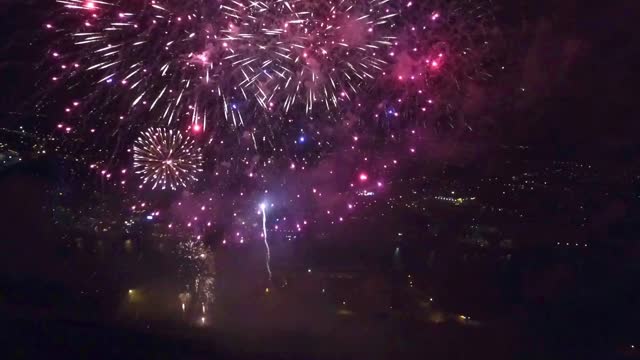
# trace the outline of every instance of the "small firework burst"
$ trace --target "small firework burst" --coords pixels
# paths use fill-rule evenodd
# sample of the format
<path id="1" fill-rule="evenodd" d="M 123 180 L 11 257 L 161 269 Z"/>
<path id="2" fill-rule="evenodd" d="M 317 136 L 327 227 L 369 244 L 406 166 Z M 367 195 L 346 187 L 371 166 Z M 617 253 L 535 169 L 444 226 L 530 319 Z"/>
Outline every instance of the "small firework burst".
<path id="1" fill-rule="evenodd" d="M 142 134 L 135 143 L 133 148 L 134 154 L 134 171 L 142 177 L 143 184 L 151 183 L 152 189 L 165 189 L 169 188 L 173 190 L 183 187 L 187 187 L 190 183 L 197 181 L 197 174 L 202 171 L 202 155 L 194 140 L 178 131 L 164 128 L 151 128 Z"/>

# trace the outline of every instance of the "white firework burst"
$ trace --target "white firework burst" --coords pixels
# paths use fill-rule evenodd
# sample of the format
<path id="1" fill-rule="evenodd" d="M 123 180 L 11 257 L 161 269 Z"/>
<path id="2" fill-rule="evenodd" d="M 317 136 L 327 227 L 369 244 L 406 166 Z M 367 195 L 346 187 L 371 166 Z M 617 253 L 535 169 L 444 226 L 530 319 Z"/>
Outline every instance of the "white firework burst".
<path id="1" fill-rule="evenodd" d="M 165 128 L 151 128 L 144 132 L 135 143 L 133 148 L 134 154 L 134 171 L 142 177 L 143 184 L 151 184 L 152 189 L 165 189 L 169 188 L 173 190 L 186 187 L 197 180 L 197 176 L 202 170 L 202 156 L 201 151 L 191 137 L 184 135 L 179 131 Z"/>

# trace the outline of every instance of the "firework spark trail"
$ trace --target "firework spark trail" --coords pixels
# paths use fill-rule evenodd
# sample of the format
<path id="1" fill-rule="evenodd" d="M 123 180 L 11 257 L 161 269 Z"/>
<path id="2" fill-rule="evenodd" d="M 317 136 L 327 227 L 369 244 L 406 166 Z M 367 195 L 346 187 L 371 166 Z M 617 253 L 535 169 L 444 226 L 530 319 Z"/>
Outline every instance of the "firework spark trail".
<path id="1" fill-rule="evenodd" d="M 270 265 L 271 257 L 270 248 L 267 236 L 266 221 L 266 208 L 267 208 L 266 204 L 262 203 L 260 207 L 262 214 L 263 230 L 263 234 L 264 242 L 266 250 L 266 267 L 270 282 L 272 279 L 272 274 Z"/>

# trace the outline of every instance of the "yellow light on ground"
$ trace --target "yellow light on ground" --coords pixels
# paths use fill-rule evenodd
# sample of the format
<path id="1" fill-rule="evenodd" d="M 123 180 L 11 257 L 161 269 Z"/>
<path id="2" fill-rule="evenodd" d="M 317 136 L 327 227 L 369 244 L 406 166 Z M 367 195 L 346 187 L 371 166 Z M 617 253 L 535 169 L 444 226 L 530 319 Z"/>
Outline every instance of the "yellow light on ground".
<path id="1" fill-rule="evenodd" d="M 343 316 L 350 316 L 354 314 L 354 312 L 350 310 L 345 309 L 341 309 L 337 311 L 337 314 Z"/>
<path id="2" fill-rule="evenodd" d="M 270 291 L 269 287 L 268 289 L 267 287 L 265 290 L 265 294 L 266 292 L 268 294 Z"/>
<path id="3" fill-rule="evenodd" d="M 127 298 L 129 302 L 134 303 L 138 303 L 142 302 L 143 298 L 142 297 L 143 293 L 140 291 L 136 289 L 129 289 L 127 293 Z"/>

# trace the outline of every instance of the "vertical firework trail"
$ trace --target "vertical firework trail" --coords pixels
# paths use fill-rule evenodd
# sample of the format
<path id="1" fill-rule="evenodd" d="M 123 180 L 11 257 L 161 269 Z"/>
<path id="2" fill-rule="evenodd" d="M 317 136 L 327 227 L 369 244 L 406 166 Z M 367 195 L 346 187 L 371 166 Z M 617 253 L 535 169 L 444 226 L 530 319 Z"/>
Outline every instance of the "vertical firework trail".
<path id="1" fill-rule="evenodd" d="M 262 214 L 263 222 L 263 236 L 266 249 L 266 268 L 268 273 L 269 279 L 270 282 L 272 278 L 272 274 L 270 266 L 271 255 L 270 252 L 270 247 L 268 242 L 266 224 L 266 204 L 262 203 L 260 206 Z"/>

